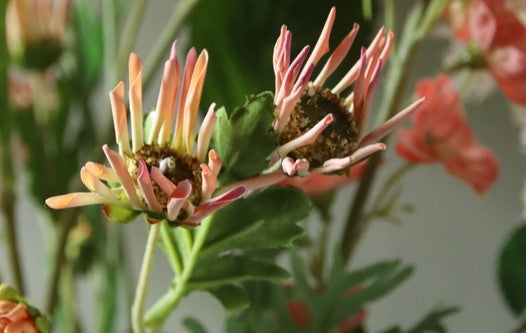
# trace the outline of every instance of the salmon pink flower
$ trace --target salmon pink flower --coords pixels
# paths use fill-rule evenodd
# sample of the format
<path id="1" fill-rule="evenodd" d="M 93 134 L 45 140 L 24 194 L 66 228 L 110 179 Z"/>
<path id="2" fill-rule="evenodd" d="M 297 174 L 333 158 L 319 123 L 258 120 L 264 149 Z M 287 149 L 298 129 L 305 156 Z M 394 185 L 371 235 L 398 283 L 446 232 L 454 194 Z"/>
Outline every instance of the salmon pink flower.
<path id="1" fill-rule="evenodd" d="M 44 69 L 57 60 L 62 51 L 67 24 L 69 0 L 9 0 L 6 15 L 6 27 L 8 47 L 11 54 L 15 59 L 19 59 L 24 65 L 31 68 Z"/>
<path id="2" fill-rule="evenodd" d="M 458 1 L 452 3 L 449 11 L 456 37 L 460 40 L 470 42 L 472 47 L 481 58 L 483 66 L 487 67 L 507 97 L 512 101 L 522 105 L 526 105 L 526 63 L 526 28 L 525 23 L 521 21 L 519 10 L 514 8 L 518 6 L 511 0 L 470 0 L 465 5 Z"/>
<path id="3" fill-rule="evenodd" d="M 24 298 L 16 293 L 12 288 L 5 284 L 0 284 L 0 333 L 47 333 L 49 330 L 49 324 L 47 319 L 35 308 L 28 305 Z"/>
<path id="4" fill-rule="evenodd" d="M 174 43 L 169 60 L 165 64 L 161 87 L 156 107 L 149 117 L 151 121 L 143 129 L 142 106 L 142 64 L 138 56 L 132 53 L 129 60 L 129 98 L 131 122 L 131 145 L 129 139 L 126 110 L 124 102 L 124 85 L 122 81 L 110 93 L 110 98 L 119 153 L 110 149 L 108 145 L 104 145 L 103 150 L 111 167 L 89 162 L 82 168 L 80 173 L 83 184 L 92 192 L 86 193 L 73 193 L 52 197 L 46 200 L 48 206 L 58 209 L 95 204 L 104 204 L 104 211 L 111 220 L 114 207 L 149 213 L 149 222 L 154 223 L 164 218 L 173 223 L 194 226 L 198 225 L 202 219 L 216 210 L 243 196 L 247 189 L 243 186 L 236 186 L 217 196 L 213 196 L 217 183 L 217 177 L 222 165 L 222 161 L 214 150 L 207 150 L 216 119 L 213 103 L 209 108 L 199 131 L 196 146 L 194 140 L 194 128 L 196 123 L 200 98 L 208 62 L 208 53 L 204 49 L 198 57 L 193 47 L 187 54 L 185 66 L 183 72 L 177 58 Z"/>
<path id="5" fill-rule="evenodd" d="M 434 80 L 421 80 L 417 85 L 417 96 L 428 98 L 426 103 L 419 112 L 414 115 L 412 128 L 399 130 L 396 149 L 398 154 L 405 159 L 413 163 L 428 163 L 441 162 L 448 172 L 466 182 L 480 195 L 484 194 L 497 178 L 499 168 L 497 159 L 491 151 L 478 143 L 464 116 L 461 101 L 447 76 L 440 76 Z"/>
<path id="6" fill-rule="evenodd" d="M 315 79 L 310 81 L 316 66 L 320 60 L 329 50 L 329 40 L 336 13 L 336 8 L 332 8 L 319 38 L 310 55 L 310 46 L 304 47 L 295 59 L 291 60 L 291 49 L 292 35 L 286 26 L 282 26 L 280 35 L 275 45 L 273 59 L 275 78 L 275 94 L 276 114 L 274 128 L 278 134 L 279 145 L 271 159 L 273 163 L 280 162 L 283 170 L 289 176 L 305 176 L 310 173 L 318 173 L 345 172 L 350 166 L 376 152 L 385 149 L 385 144 L 377 142 L 412 113 L 421 104 L 422 100 L 416 102 L 367 135 L 363 135 L 371 104 L 382 69 L 386 62 L 393 42 L 393 33 L 382 27 L 368 48 L 362 48 L 360 58 L 334 87 L 328 89 L 325 85 L 326 81 L 340 65 L 347 54 L 360 28 L 355 24 L 352 29 L 334 50 Z"/>

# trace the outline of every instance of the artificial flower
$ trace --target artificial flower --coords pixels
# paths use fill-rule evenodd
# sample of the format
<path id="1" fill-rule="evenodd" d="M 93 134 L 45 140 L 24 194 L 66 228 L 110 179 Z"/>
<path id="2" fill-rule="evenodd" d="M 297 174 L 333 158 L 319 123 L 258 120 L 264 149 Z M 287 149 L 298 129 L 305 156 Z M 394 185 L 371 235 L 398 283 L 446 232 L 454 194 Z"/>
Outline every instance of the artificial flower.
<path id="1" fill-rule="evenodd" d="M 207 150 L 216 119 L 213 103 L 209 108 L 200 128 L 196 148 L 194 140 L 194 128 L 197 120 L 200 97 L 205 78 L 208 61 L 208 53 L 204 49 L 198 57 L 194 47 L 188 52 L 183 72 L 177 58 L 174 43 L 169 60 L 165 64 L 161 87 L 155 111 L 150 116 L 151 123 L 147 122 L 143 129 L 142 106 L 142 64 L 138 56 L 132 53 L 129 60 L 129 98 L 131 121 L 131 146 L 128 131 L 126 110 L 124 102 L 124 85 L 122 81 L 110 93 L 110 98 L 117 143 L 119 147 L 119 153 L 110 149 L 107 144 L 102 147 L 111 167 L 89 161 L 81 170 L 81 179 L 91 193 L 73 193 L 52 197 L 46 200 L 48 206 L 58 209 L 95 204 L 104 204 L 104 211 L 109 218 L 120 208 L 149 213 L 148 221 L 154 223 L 164 219 L 176 224 L 195 226 L 205 217 L 218 209 L 243 196 L 247 189 L 243 186 L 236 186 L 217 196 L 213 196 L 217 183 L 217 177 L 222 165 L 222 161 L 214 150 Z"/>
<path id="2" fill-rule="evenodd" d="M 431 163 L 438 162 L 442 163 L 448 172 L 466 182 L 480 195 L 484 194 L 496 180 L 499 168 L 497 159 L 491 151 L 478 143 L 464 116 L 463 110 L 460 98 L 456 92 L 447 76 L 440 76 L 435 79 L 422 80 L 417 83 L 416 92 L 419 97 L 427 97 L 426 103 L 419 112 L 414 115 L 412 128 L 400 130 L 397 140 L 396 150 L 401 157 L 413 163 Z"/>
<path id="3" fill-rule="evenodd" d="M 314 69 L 323 55 L 329 51 L 329 40 L 336 13 L 336 8 L 332 8 L 319 38 L 311 54 L 309 45 L 305 47 L 291 63 L 291 49 L 292 35 L 286 26 L 282 26 L 280 35 L 275 45 L 273 59 L 275 78 L 275 102 L 276 106 L 274 128 L 278 135 L 279 145 L 270 160 L 274 163 L 281 163 L 282 170 L 289 176 L 305 176 L 310 173 L 320 173 L 345 172 L 350 166 L 376 152 L 385 149 L 385 144 L 377 142 L 417 109 L 423 100 L 419 100 L 368 134 L 363 135 L 371 104 L 382 69 L 390 52 L 393 40 L 393 33 L 382 27 L 368 48 L 362 48 L 360 58 L 336 85 L 330 89 L 325 86 L 326 81 L 339 66 L 347 54 L 360 28 L 355 24 L 329 57 L 316 78 L 311 81 Z"/>
<path id="4" fill-rule="evenodd" d="M 524 5 L 520 11 L 517 4 L 511 0 L 471 0 L 464 4 L 457 0 L 450 5 L 448 13 L 451 18 L 455 36 L 462 41 L 470 42 L 470 51 L 476 55 L 471 57 L 474 65 L 482 65 L 488 69 L 504 93 L 511 101 L 522 105 L 526 105 L 526 64 L 526 25 L 521 19 L 524 15 Z"/>

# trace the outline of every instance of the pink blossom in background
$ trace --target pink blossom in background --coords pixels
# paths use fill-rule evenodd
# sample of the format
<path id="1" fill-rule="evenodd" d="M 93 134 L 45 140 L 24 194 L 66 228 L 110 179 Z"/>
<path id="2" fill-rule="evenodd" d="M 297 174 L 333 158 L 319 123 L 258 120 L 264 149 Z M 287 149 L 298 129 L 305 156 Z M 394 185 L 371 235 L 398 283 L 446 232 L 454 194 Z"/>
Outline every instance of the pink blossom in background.
<path id="1" fill-rule="evenodd" d="M 464 116 L 463 109 L 460 98 L 454 89 L 449 78 L 445 76 L 440 76 L 435 79 L 428 79 L 419 81 L 416 88 L 418 97 L 427 97 L 426 102 L 413 117 L 412 128 L 399 130 L 396 148 L 398 154 L 403 158 L 413 163 L 431 163 L 438 162 L 442 163 L 448 172 L 468 183 L 479 195 L 483 195 L 495 181 L 498 175 L 499 168 L 497 159 L 491 151 L 478 143 Z"/>
<path id="2" fill-rule="evenodd" d="M 508 0 L 470 0 L 465 6 L 459 1 L 453 2 L 448 10 L 454 30 L 455 37 L 463 41 L 474 43 L 482 55 L 484 63 L 508 98 L 518 104 L 526 105 L 526 47 L 526 27 L 519 16 L 525 14 L 517 8 L 516 1 Z"/>

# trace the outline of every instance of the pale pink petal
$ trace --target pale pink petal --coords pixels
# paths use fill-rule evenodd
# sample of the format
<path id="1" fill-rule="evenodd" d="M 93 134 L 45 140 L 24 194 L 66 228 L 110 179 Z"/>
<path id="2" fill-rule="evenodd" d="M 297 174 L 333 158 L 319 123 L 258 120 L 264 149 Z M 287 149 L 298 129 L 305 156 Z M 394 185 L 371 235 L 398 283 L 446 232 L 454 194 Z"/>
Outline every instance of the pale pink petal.
<path id="1" fill-rule="evenodd" d="M 356 120 L 358 131 L 362 132 L 361 131 L 364 125 L 365 120 L 366 116 L 365 111 L 363 107 L 366 88 L 365 72 L 367 65 L 367 56 L 365 48 L 362 48 L 361 53 L 360 64 L 360 68 L 358 74 L 357 80 L 355 84 L 354 91 L 353 104 L 354 116 Z"/>
<path id="2" fill-rule="evenodd" d="M 398 126 L 406 119 L 412 115 L 422 104 L 426 99 L 424 96 L 401 111 L 384 123 L 376 128 L 364 137 L 360 142 L 359 146 L 362 147 L 378 141 L 391 132 Z"/>
<path id="3" fill-rule="evenodd" d="M 287 157 L 283 159 L 282 164 L 282 168 L 285 173 L 289 176 L 300 175 L 298 176 L 303 177 L 307 175 L 309 170 L 310 164 L 307 159 L 299 159 L 295 161 L 291 158 Z"/>
<path id="4" fill-rule="evenodd" d="M 138 172 L 137 181 L 150 210 L 157 212 L 161 212 L 162 208 L 157 199 L 154 192 L 152 183 L 147 166 L 145 162 L 141 157 L 138 160 L 139 167 L 138 165 Z"/>
<path id="5" fill-rule="evenodd" d="M 290 31 L 287 29 L 286 25 L 282 25 L 279 36 L 274 47 L 273 56 L 273 67 L 275 75 L 275 92 L 277 93 L 282 83 L 283 78 L 288 67 L 290 63 L 290 57 L 291 35 Z"/>
<path id="6" fill-rule="evenodd" d="M 349 156 L 344 158 L 337 158 L 328 160 L 324 162 L 323 166 L 312 170 L 313 173 L 327 173 L 342 170 L 362 160 L 379 151 L 385 150 L 386 148 L 385 144 L 381 143 L 375 143 L 370 145 L 362 147 L 358 149 Z"/>
<path id="7" fill-rule="evenodd" d="M 124 84 L 121 80 L 114 89 L 109 93 L 113 117 L 116 140 L 119 146 L 119 150 L 121 154 L 130 153 L 129 141 L 127 124 L 126 109 L 124 103 Z"/>
<path id="8" fill-rule="evenodd" d="M 83 192 L 76 192 L 63 195 L 55 196 L 48 198 L 45 202 L 50 208 L 57 209 L 62 209 L 83 206 L 105 203 L 107 201 L 99 195 L 91 192 L 87 193 Z"/>
<path id="9" fill-rule="evenodd" d="M 170 142 L 170 137 L 173 125 L 174 114 L 175 110 L 178 92 L 181 73 L 181 70 L 179 62 L 177 58 L 176 50 L 176 46 L 177 40 L 172 45 L 170 59 L 173 59 L 175 62 L 175 83 L 173 87 L 173 94 L 171 94 L 171 99 L 169 103 L 167 108 L 168 112 L 167 111 L 166 117 L 162 125 L 160 134 L 160 138 L 159 142 L 166 143 Z"/>
<path id="10" fill-rule="evenodd" d="M 176 189 L 176 185 L 163 174 L 160 169 L 154 166 L 151 169 L 151 176 L 152 178 L 167 195 L 171 195 L 172 192 Z"/>
<path id="11" fill-rule="evenodd" d="M 304 75 L 308 69 L 310 65 L 316 66 L 319 60 L 323 55 L 329 51 L 329 40 L 333 24 L 335 19 L 336 13 L 336 8 L 332 7 L 328 16 L 326 22 L 318 40 L 314 48 L 312 53 L 307 61 L 305 66 L 300 76 Z"/>
<path id="12" fill-rule="evenodd" d="M 249 178 L 236 182 L 218 190 L 218 193 L 224 193 L 229 190 L 236 187 L 241 186 L 246 187 L 247 191 L 255 190 L 273 185 L 281 181 L 288 176 L 281 171 L 265 174 L 264 174 Z"/>
<path id="13" fill-rule="evenodd" d="M 328 114 L 313 127 L 309 130 L 300 136 L 296 138 L 277 148 L 278 156 L 286 156 L 290 152 L 301 147 L 314 143 L 320 134 L 333 122 L 334 118 L 332 114 Z"/>
<path id="14" fill-rule="evenodd" d="M 193 215 L 190 216 L 182 223 L 187 225 L 194 226 L 198 225 L 203 219 L 214 212 L 231 203 L 243 197 L 247 191 L 247 188 L 243 186 L 238 186 L 225 193 L 211 199 L 203 203 L 195 208 Z"/>
<path id="15" fill-rule="evenodd" d="M 202 187 L 201 192 L 203 198 L 207 198 L 213 193 L 216 188 L 217 184 L 217 180 L 216 176 L 211 170 L 208 166 L 207 164 L 201 164 Z"/>
<path id="16" fill-rule="evenodd" d="M 169 59 L 165 63 L 162 81 L 159 94 L 155 111 L 155 117 L 152 126 L 148 143 L 155 143 L 162 139 L 159 135 L 161 128 L 165 122 L 174 97 L 174 89 L 177 83 L 176 81 L 177 69 L 177 63 L 176 59 Z"/>
<path id="17" fill-rule="evenodd" d="M 87 168 L 83 167 L 80 173 L 82 181 L 87 188 L 93 192 L 98 194 L 109 202 L 116 204 L 121 204 L 118 199 L 117 195 L 109 188 L 90 172 Z"/>
<path id="18" fill-rule="evenodd" d="M 169 220 L 174 221 L 177 217 L 182 207 L 184 206 L 192 191 L 192 186 L 189 180 L 185 180 L 180 183 L 175 190 L 171 193 L 170 198 L 167 205 L 167 216 Z"/>
<path id="19" fill-rule="evenodd" d="M 319 86 L 323 86 L 328 77 L 336 70 L 343 60 L 347 54 L 350 48 L 354 41 L 359 29 L 359 25 L 355 23 L 352 30 L 347 34 L 334 51 L 329 58 L 323 68 L 314 82 L 314 85 Z"/>
<path id="20" fill-rule="evenodd" d="M 103 150 L 114 171 L 115 171 L 127 195 L 130 200 L 132 207 L 136 209 L 141 209 L 145 207 L 142 202 L 137 195 L 135 186 L 132 178 L 129 173 L 121 156 L 113 151 L 106 145 L 104 145 Z"/>
<path id="21" fill-rule="evenodd" d="M 188 93 L 186 97 L 184 110 L 183 131 L 183 142 L 186 153 L 192 156 L 194 137 L 194 130 L 200 101 L 208 64 L 208 54 L 206 50 L 203 50 L 200 54 L 196 62 L 188 90 Z"/>
<path id="22" fill-rule="evenodd" d="M 222 165 L 222 161 L 219 157 L 215 150 L 214 151 L 213 149 L 209 151 L 208 156 L 209 158 L 208 165 L 212 171 L 216 176 L 217 177 L 221 169 Z"/>
<path id="23" fill-rule="evenodd" d="M 209 144 L 214 128 L 217 118 L 214 111 L 215 107 L 215 103 L 212 103 L 209 108 L 207 113 L 201 125 L 200 130 L 198 135 L 197 150 L 197 156 L 198 161 L 203 162 L 205 159 Z"/>
<path id="24" fill-rule="evenodd" d="M 141 148 L 144 145 L 143 132 L 142 93 L 142 63 L 139 57 L 135 53 L 131 53 L 128 66 L 129 68 L 129 97 L 131 121 L 132 139 L 133 152 L 135 152 Z"/>
<path id="25" fill-rule="evenodd" d="M 275 104 L 278 106 L 285 97 L 290 95 L 300 69 L 310 50 L 310 46 L 305 46 L 292 63 L 288 68 L 284 76 L 280 87 L 276 92 L 275 100 Z"/>
<path id="26" fill-rule="evenodd" d="M 188 52 L 186 58 L 181 91 L 177 113 L 176 123 L 173 137 L 172 142 L 172 146 L 177 150 L 183 150 L 183 127 L 185 114 L 184 111 L 188 90 L 194 69 L 197 58 L 196 50 L 192 47 Z"/>
<path id="27" fill-rule="evenodd" d="M 87 162 L 85 165 L 86 169 L 87 169 L 96 177 L 103 180 L 111 182 L 118 182 L 120 181 L 117 175 L 114 170 L 103 165 L 98 163 L 92 162 Z"/>

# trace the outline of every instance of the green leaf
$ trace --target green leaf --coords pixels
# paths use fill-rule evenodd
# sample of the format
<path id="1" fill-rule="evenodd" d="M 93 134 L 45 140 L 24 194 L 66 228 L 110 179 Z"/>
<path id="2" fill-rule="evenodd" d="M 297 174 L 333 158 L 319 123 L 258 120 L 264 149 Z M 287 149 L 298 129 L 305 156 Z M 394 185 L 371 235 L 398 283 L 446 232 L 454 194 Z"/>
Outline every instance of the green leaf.
<path id="1" fill-rule="evenodd" d="M 216 111 L 217 121 L 212 137 L 211 144 L 223 161 L 223 165 L 219 180 L 222 185 L 257 175 L 269 166 L 268 156 L 275 150 L 277 143 L 277 136 L 272 127 L 274 107 L 273 96 L 270 92 L 265 92 L 258 95 L 248 97 L 244 105 L 230 112 L 223 108 Z"/>
<path id="2" fill-rule="evenodd" d="M 526 224 L 514 230 L 509 238 L 502 247 L 499 259 L 499 266 L 498 277 L 502 293 L 507 303 L 515 315 L 520 315 L 526 308 Z"/>
<path id="3" fill-rule="evenodd" d="M 289 276 L 287 272 L 272 262 L 257 259 L 250 256 L 238 255 L 229 255 L 223 257 L 219 260 L 202 261 L 198 263 L 194 269 L 192 276 L 189 282 L 189 288 L 194 290 L 207 289 L 224 284 L 237 283 L 252 280 L 264 280 L 277 282 Z"/>
<path id="4" fill-rule="evenodd" d="M 245 291 L 243 288 L 235 285 L 222 285 L 222 286 L 215 288 L 208 289 L 208 293 L 209 292 L 221 303 L 228 313 L 232 314 L 238 312 L 243 309 L 249 306 L 249 300 Z"/>
<path id="5" fill-rule="evenodd" d="M 309 200 L 301 190 L 291 187 L 280 187 L 276 186 L 253 194 L 246 198 L 235 202 L 219 211 L 216 215 L 201 253 L 202 257 L 218 256 L 224 251 L 234 249 L 270 249 L 288 247 L 292 246 L 292 241 L 304 232 L 296 223 L 308 217 L 312 207 Z"/>
<path id="6" fill-rule="evenodd" d="M 109 203 L 103 205 L 103 211 L 106 217 L 110 220 L 115 222 L 127 224 L 128 223 L 133 222 L 139 213 L 135 211 L 119 206 Z"/>
<path id="7" fill-rule="evenodd" d="M 434 309 L 424 316 L 415 326 L 411 328 L 406 331 L 398 327 L 393 327 L 387 330 L 383 331 L 383 333 L 446 333 L 447 329 L 442 321 L 447 317 L 460 311 L 459 307 L 447 307 L 443 308 L 438 308 Z"/>
<path id="8" fill-rule="evenodd" d="M 203 325 L 198 321 L 194 318 L 190 317 L 185 317 L 183 321 L 183 324 L 190 332 L 195 333 L 205 333 L 207 332 Z"/>

